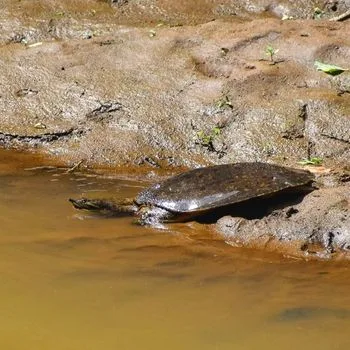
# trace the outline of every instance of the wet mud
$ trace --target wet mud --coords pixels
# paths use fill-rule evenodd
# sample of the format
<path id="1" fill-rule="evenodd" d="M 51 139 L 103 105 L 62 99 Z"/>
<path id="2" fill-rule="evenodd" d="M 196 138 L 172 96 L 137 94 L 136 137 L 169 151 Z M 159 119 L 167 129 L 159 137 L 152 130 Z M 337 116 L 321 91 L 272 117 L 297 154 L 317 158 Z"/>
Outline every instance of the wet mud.
<path id="1" fill-rule="evenodd" d="M 0 143 L 7 147 L 34 148 L 70 163 L 84 161 L 88 165 L 165 167 L 201 165 L 242 161 L 265 161 L 295 165 L 298 160 L 314 156 L 321 157 L 330 164 L 343 164 L 349 160 L 349 138 L 345 130 L 349 129 L 349 73 L 331 76 L 315 70 L 314 62 L 318 60 L 346 67 L 349 61 L 349 21 L 330 22 L 329 18 L 345 11 L 347 2 L 338 1 L 335 7 L 325 6 L 319 18 L 313 18 L 318 2 L 282 1 L 276 6 L 267 1 L 243 2 L 207 2 L 203 6 L 192 5 L 188 2 L 148 1 L 127 1 L 123 2 L 89 1 L 61 2 L 58 8 L 52 2 L 41 0 L 34 6 L 29 0 L 16 3 L 6 0 L 1 13 L 0 64 L 2 73 L 0 107 Z M 273 58 L 265 54 L 269 45 L 275 52 Z M 281 20 L 284 14 L 290 20 Z M 181 19 L 180 25 L 173 24 Z"/>
<path id="2" fill-rule="evenodd" d="M 307 259 L 318 258 L 324 259 L 335 258 L 349 258 L 350 238 L 350 186 L 319 189 L 305 196 L 299 203 L 285 206 L 281 209 L 277 209 L 260 219 L 247 220 L 243 217 L 232 217 L 227 216 L 219 219 L 216 227 L 228 243 L 236 246 L 259 247 L 274 251 L 281 251 L 290 256 L 301 256 Z"/>

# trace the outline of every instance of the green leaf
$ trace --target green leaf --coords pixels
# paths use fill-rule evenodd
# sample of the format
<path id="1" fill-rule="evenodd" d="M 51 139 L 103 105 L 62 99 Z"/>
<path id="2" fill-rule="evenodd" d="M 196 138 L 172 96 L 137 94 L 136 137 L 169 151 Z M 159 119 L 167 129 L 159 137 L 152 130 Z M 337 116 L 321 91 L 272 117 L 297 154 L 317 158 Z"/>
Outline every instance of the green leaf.
<path id="1" fill-rule="evenodd" d="M 298 163 L 302 165 L 309 165 L 318 166 L 322 165 L 323 161 L 324 160 L 318 157 L 312 157 L 308 159 L 306 158 L 299 162 Z"/>
<path id="2" fill-rule="evenodd" d="M 315 61 L 314 65 L 315 65 L 318 71 L 322 71 L 328 74 L 332 75 L 336 75 L 340 74 L 345 71 L 347 71 L 350 69 L 340 67 L 335 65 L 330 64 L 326 64 L 319 61 Z"/>
<path id="3" fill-rule="evenodd" d="M 197 137 L 201 139 L 205 136 L 205 134 L 203 130 L 201 130 L 197 132 Z"/>
<path id="4" fill-rule="evenodd" d="M 197 136 L 199 141 L 200 141 L 202 145 L 207 146 L 212 142 L 212 136 L 207 134 L 202 130 L 201 130 L 197 132 Z"/>
<path id="5" fill-rule="evenodd" d="M 216 126 L 216 128 L 215 126 L 212 130 L 213 135 L 216 136 L 220 135 L 221 131 L 221 129 L 220 128 Z"/>
<path id="6" fill-rule="evenodd" d="M 279 49 L 276 49 L 270 45 L 268 45 L 265 50 L 265 53 L 268 55 L 273 55 L 277 53 L 278 53 Z"/>

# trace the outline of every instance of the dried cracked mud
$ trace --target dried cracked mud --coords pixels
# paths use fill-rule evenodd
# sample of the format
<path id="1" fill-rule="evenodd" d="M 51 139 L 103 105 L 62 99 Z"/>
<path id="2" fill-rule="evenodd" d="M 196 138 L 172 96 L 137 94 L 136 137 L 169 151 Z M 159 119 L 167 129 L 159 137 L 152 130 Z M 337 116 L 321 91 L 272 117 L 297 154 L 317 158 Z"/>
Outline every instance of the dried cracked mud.
<path id="1" fill-rule="evenodd" d="M 321 181 L 321 189 L 307 196 L 297 209 L 298 213 L 285 219 L 283 210 L 277 215 L 255 222 L 240 222 L 239 227 L 222 219 L 216 227 L 227 237 L 243 236 L 255 243 L 256 229 L 276 242 L 296 241 L 295 232 L 302 232 L 296 251 L 311 255 L 310 244 L 318 243 L 325 256 L 339 250 L 345 251 L 350 244 L 349 231 L 349 204 L 342 206 L 341 213 L 332 210 L 335 200 L 341 203 L 350 202 L 348 177 L 350 153 L 350 72 L 331 76 L 315 69 L 316 60 L 350 69 L 350 20 L 332 21 L 350 10 L 350 1 L 232 1 L 228 0 L 199 2 L 161 0 L 69 1 L 54 2 L 49 0 L 29 1 L 4 0 L 0 13 L 0 143 L 3 147 L 27 149 L 50 155 L 58 162 L 73 165 L 82 161 L 85 166 L 110 168 L 143 167 L 145 172 L 153 168 L 166 169 L 245 161 L 263 161 L 296 167 L 302 158 L 321 157 L 329 174 Z M 324 230 L 334 233 L 336 220 L 344 221 L 339 240 L 332 238 L 331 248 Z M 265 52 L 269 45 L 276 51 L 272 62 Z M 319 202 L 329 203 L 328 209 L 318 207 Z M 317 215 L 324 210 L 322 221 Z"/>

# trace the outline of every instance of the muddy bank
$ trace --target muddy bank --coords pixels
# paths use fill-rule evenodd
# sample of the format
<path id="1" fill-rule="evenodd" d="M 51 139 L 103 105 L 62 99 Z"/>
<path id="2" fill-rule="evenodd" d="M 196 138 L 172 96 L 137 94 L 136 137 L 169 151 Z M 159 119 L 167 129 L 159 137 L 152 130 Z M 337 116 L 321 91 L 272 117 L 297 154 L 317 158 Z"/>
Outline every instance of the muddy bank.
<path id="1" fill-rule="evenodd" d="M 259 161 L 294 166 L 303 158 L 320 157 L 327 168 L 344 169 L 350 166 L 350 75 L 348 71 L 333 77 L 315 69 L 314 62 L 319 61 L 350 69 L 350 21 L 328 21 L 347 11 L 350 5 L 349 0 L 339 1 L 208 1 L 200 6 L 187 1 L 146 0 L 110 1 L 63 1 L 58 4 L 49 0 L 15 2 L 6 0 L 0 12 L 0 145 L 7 148 L 28 149 L 51 156 L 55 162 L 71 167 L 75 164 L 88 167 L 130 168 L 139 167 L 145 172 L 151 169 L 168 169 L 245 161 Z M 340 184 L 335 175 L 323 183 L 318 197 L 308 196 L 296 207 L 297 213 L 287 218 L 283 210 L 256 222 L 224 218 L 217 225 L 230 241 L 248 245 L 241 237 L 248 237 L 256 244 L 256 232 L 273 237 L 273 242 L 299 241 L 292 233 L 301 232 L 299 249 L 305 254 L 332 255 L 332 251 L 347 249 L 348 207 L 344 206 L 341 214 L 332 211 L 330 206 L 349 200 L 348 189 L 328 188 Z M 338 241 L 335 222 L 339 219 L 345 221 Z M 317 198 L 321 198 L 326 206 L 319 209 Z M 312 246 L 315 242 L 322 247 L 314 253 Z M 332 239 L 327 239 L 327 232 L 332 232 Z M 277 228 L 284 229 L 285 238 Z"/>
<path id="2" fill-rule="evenodd" d="M 110 4 L 106 2 L 62 3 L 59 15 L 50 1 L 40 1 L 34 9 L 27 0 L 15 5 L 11 2 L 2 10 L 0 48 L 1 83 L 0 114 L 0 143 L 7 147 L 34 147 L 73 164 L 83 159 L 85 164 L 98 166 L 145 165 L 156 167 L 189 166 L 246 161 L 266 161 L 294 165 L 302 158 L 315 156 L 324 158 L 328 164 L 349 162 L 349 109 L 349 73 L 344 73 L 335 77 L 315 70 L 314 61 L 319 60 L 347 67 L 350 58 L 349 41 L 350 22 L 330 22 L 326 19 L 310 20 L 282 20 L 271 13 L 268 2 L 258 1 L 254 6 L 267 6 L 262 17 L 250 6 L 250 12 L 255 19 L 245 17 L 243 9 L 236 15 L 204 23 L 208 18 L 181 2 L 173 6 L 165 1 L 157 3 L 176 18 L 178 12 L 174 6 L 197 18 L 200 24 L 175 26 L 159 21 L 155 24 L 139 27 L 122 24 L 118 16 L 119 11 L 130 12 L 137 19 L 135 8 L 144 2 L 133 1 Z M 278 6 L 291 7 L 291 16 L 308 18 L 314 3 L 297 7 L 286 0 Z M 264 51 L 271 45 L 276 52 L 272 63 Z M 144 11 L 156 11 L 151 1 L 144 6 Z M 216 1 L 208 2 L 211 12 L 214 5 L 219 6 Z M 345 8 L 340 1 L 336 14 Z M 330 16 L 335 11 L 325 9 L 324 14 Z M 246 2 L 239 2 L 232 7 L 242 6 Z M 294 14 L 297 8 L 305 12 Z"/>
<path id="3" fill-rule="evenodd" d="M 311 258 L 349 257 L 350 243 L 350 185 L 338 187 L 320 189 L 306 196 L 301 203 L 295 204 L 273 212 L 269 215 L 259 220 L 248 220 L 236 217 L 222 217 L 217 224 L 217 229 L 229 244 L 238 246 L 257 247 L 273 251 L 282 251 L 287 255 Z"/>

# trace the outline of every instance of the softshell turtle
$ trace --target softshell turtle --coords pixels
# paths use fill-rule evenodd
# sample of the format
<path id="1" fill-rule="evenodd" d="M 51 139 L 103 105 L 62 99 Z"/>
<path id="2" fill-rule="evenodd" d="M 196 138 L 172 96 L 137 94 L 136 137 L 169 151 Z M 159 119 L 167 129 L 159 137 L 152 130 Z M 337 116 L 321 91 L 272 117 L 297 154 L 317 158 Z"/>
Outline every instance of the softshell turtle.
<path id="1" fill-rule="evenodd" d="M 133 213 L 137 215 L 141 224 L 153 224 L 161 222 L 184 221 L 194 217 L 205 215 L 211 211 L 228 207 L 235 204 L 257 198 L 266 197 L 288 190 L 299 191 L 312 184 L 314 176 L 308 171 L 263 163 L 248 163 L 226 164 L 194 169 L 169 178 L 142 191 L 134 199 L 117 202 L 112 200 L 86 199 L 70 199 L 75 208 L 80 209 L 103 211 L 114 213 Z"/>

